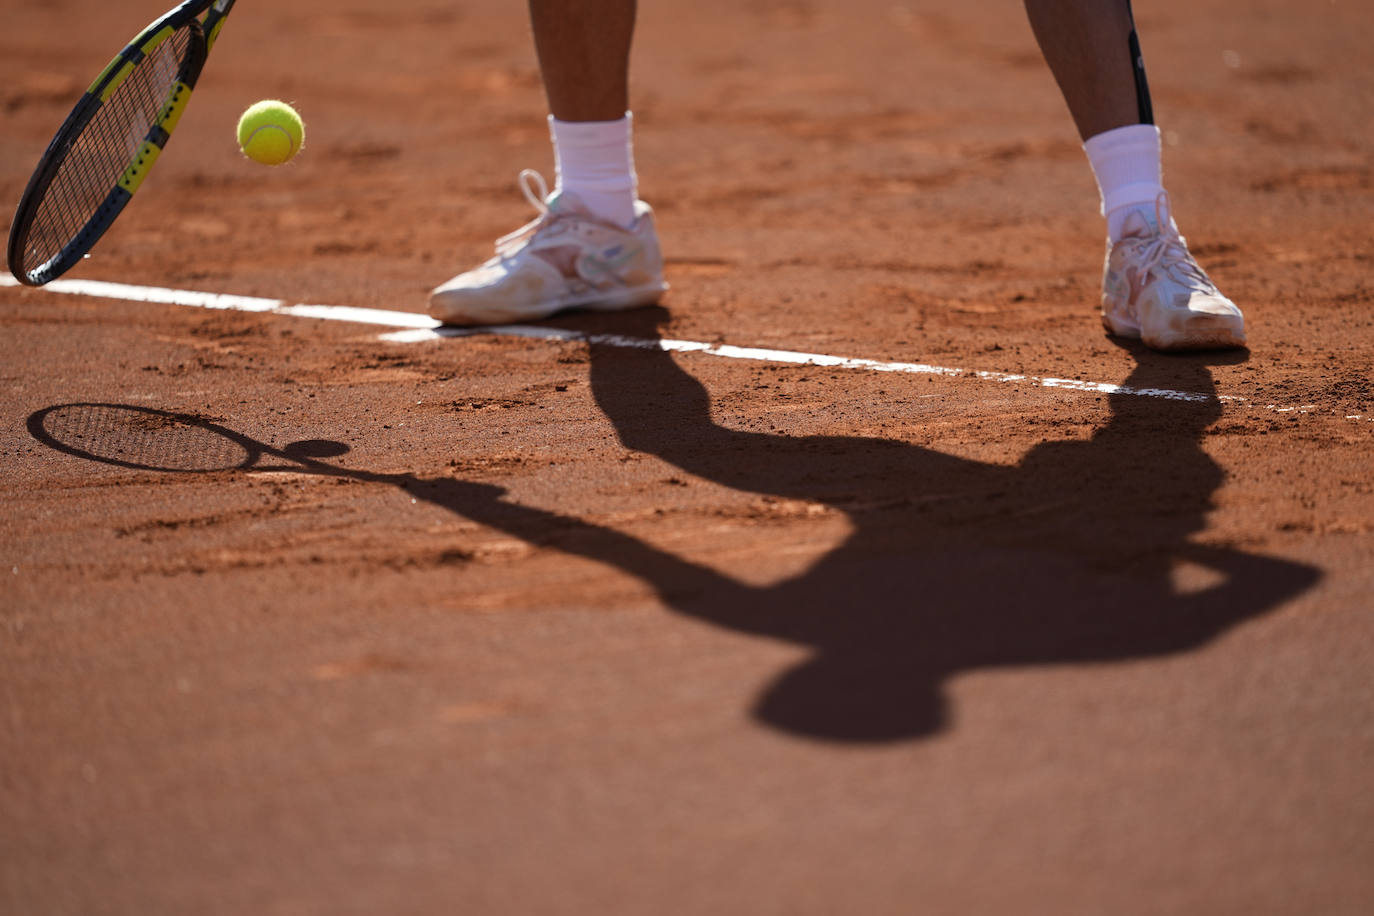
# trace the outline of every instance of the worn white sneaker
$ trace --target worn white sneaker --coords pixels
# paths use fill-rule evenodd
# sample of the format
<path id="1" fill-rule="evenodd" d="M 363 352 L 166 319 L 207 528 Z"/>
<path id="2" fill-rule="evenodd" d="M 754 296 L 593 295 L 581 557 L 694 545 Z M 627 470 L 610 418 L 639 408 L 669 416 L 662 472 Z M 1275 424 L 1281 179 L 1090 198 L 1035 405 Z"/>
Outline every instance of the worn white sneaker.
<path id="1" fill-rule="evenodd" d="M 540 214 L 535 220 L 496 242 L 496 256 L 478 267 L 451 279 L 431 292 L 429 314 L 444 323 L 462 325 L 491 324 L 540 319 L 569 308 L 616 310 L 656 303 L 668 287 L 663 278 L 663 262 L 650 207 L 642 201 L 635 201 L 636 222 L 628 229 L 599 219 L 588 211 L 575 195 L 559 192 L 550 199 L 544 177 L 529 169 L 520 172 L 520 189 Z"/>
<path id="2" fill-rule="evenodd" d="M 1155 203 L 1155 225 L 1138 211 L 1127 216 L 1122 238 L 1108 249 L 1104 272 L 1102 302 L 1102 321 L 1108 332 L 1119 337 L 1138 338 L 1153 349 L 1165 351 L 1243 347 L 1246 340 L 1243 315 L 1238 307 L 1218 290 L 1189 252 L 1171 217 L 1167 193 L 1161 193 Z"/>

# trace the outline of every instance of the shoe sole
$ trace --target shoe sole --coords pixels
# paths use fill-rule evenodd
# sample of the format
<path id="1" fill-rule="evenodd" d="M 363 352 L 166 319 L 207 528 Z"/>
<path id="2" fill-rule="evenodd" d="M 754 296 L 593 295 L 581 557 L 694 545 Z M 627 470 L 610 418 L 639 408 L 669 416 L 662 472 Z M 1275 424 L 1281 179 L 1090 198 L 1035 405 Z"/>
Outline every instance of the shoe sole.
<path id="1" fill-rule="evenodd" d="M 1139 339 L 1147 346 L 1157 351 L 1174 352 L 1197 350 L 1215 350 L 1245 348 L 1246 342 L 1243 319 L 1229 316 L 1194 315 L 1190 318 L 1187 328 L 1178 330 L 1170 329 L 1160 333 L 1152 332 L 1146 335 L 1138 325 L 1114 320 L 1110 315 L 1111 304 L 1104 296 L 1102 316 L 1103 327 L 1110 335 L 1127 339 Z"/>
<path id="2" fill-rule="evenodd" d="M 611 293 L 598 292 L 525 306 L 483 306 L 469 301 L 448 303 L 432 300 L 428 312 L 430 316 L 446 324 L 461 326 L 490 325 L 539 320 L 567 310 L 617 311 L 656 304 L 668 288 L 668 284 L 660 283 L 618 290 Z"/>

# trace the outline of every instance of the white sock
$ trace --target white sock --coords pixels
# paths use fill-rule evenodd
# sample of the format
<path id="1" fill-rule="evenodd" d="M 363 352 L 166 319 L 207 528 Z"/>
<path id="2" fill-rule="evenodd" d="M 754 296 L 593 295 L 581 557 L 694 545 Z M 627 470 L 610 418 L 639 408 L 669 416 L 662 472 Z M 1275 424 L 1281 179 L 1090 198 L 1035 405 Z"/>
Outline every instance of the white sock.
<path id="1" fill-rule="evenodd" d="M 632 143 L 632 115 L 627 111 L 625 117 L 617 121 L 568 122 L 549 117 L 556 162 L 556 190 L 574 193 L 595 216 L 628 228 L 635 222 L 634 205 L 637 198 L 637 178 L 634 169 Z"/>
<path id="2" fill-rule="evenodd" d="M 1163 191 L 1160 132 L 1156 125 L 1138 124 L 1114 129 L 1091 137 L 1083 145 L 1097 181 L 1101 197 L 1101 212 L 1106 216 L 1109 240 L 1114 243 L 1121 237 L 1122 225 L 1133 210 L 1140 210 L 1153 225 L 1155 216 L 1154 207 L 1158 195 Z"/>

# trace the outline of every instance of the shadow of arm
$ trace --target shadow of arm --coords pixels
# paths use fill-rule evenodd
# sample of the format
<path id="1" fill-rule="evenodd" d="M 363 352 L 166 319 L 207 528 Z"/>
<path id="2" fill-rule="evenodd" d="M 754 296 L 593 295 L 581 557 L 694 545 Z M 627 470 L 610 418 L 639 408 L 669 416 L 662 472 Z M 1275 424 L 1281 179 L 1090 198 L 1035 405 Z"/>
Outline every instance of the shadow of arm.
<path id="1" fill-rule="evenodd" d="M 742 589 L 738 583 L 703 565 L 676 556 L 625 533 L 591 522 L 505 500 L 503 488 L 458 480 L 406 478 L 398 484 L 412 496 L 536 546 L 547 547 L 602 563 L 631 575 L 651 586 L 666 603 L 676 603 L 692 595 L 721 591 L 732 593 Z"/>

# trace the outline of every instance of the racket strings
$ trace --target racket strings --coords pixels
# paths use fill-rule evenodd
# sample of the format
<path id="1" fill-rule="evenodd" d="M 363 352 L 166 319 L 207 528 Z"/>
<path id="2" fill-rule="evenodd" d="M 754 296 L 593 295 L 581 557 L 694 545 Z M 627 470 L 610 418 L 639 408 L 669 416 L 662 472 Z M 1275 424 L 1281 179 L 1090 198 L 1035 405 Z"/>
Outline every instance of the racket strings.
<path id="1" fill-rule="evenodd" d="M 37 208 L 24 249 L 24 270 L 33 271 L 61 253 L 91 221 L 137 155 L 151 128 L 158 120 L 193 45 L 190 27 L 185 25 L 155 47 L 116 88 L 76 138 Z"/>

